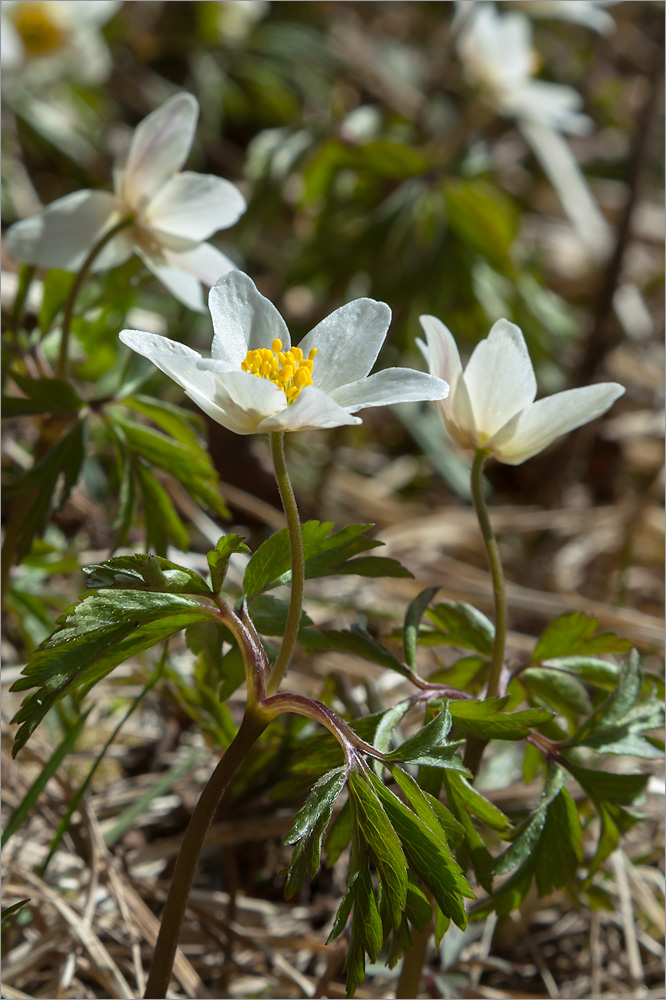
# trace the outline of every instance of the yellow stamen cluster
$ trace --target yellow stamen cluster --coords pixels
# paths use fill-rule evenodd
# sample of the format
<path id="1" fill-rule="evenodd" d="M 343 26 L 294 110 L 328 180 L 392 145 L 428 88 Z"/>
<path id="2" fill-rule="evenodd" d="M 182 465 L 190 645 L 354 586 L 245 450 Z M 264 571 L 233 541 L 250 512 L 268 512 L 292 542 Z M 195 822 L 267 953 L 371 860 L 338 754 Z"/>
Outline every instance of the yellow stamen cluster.
<path id="1" fill-rule="evenodd" d="M 272 349 L 262 348 L 249 351 L 241 365 L 243 370 L 258 377 L 268 379 L 280 387 L 286 394 L 288 405 L 293 403 L 305 386 L 313 384 L 312 378 L 313 362 L 318 350 L 314 347 L 309 353 L 308 358 L 304 358 L 302 350 L 297 347 L 282 351 L 282 342 L 277 338 L 272 341 Z"/>
<path id="2" fill-rule="evenodd" d="M 31 57 L 41 57 L 49 54 L 61 47 L 63 40 L 63 35 L 59 27 L 53 21 L 49 11 L 49 4 L 39 0 L 25 0 L 12 11 L 12 18 L 22 40 L 27 55 Z"/>

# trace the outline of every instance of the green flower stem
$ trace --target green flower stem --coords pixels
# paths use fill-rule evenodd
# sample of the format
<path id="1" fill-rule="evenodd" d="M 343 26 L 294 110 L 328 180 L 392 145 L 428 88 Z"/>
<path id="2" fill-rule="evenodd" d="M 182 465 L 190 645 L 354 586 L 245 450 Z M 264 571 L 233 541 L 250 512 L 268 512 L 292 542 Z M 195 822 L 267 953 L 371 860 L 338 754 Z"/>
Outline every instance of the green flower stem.
<path id="1" fill-rule="evenodd" d="M 473 501 L 485 546 L 493 587 L 495 614 L 495 636 L 486 698 L 492 698 L 498 694 L 505 651 L 507 628 L 507 611 L 505 582 L 498 545 L 491 526 L 483 490 L 483 469 L 490 452 L 478 448 L 474 459 L 471 475 L 471 487 Z M 465 757 L 465 764 L 476 774 L 487 741 L 472 737 L 468 742 Z"/>
<path id="2" fill-rule="evenodd" d="M 288 667 L 296 642 L 301 618 L 304 587 L 304 559 L 300 518 L 294 493 L 287 469 L 284 450 L 284 432 L 275 432 L 270 434 L 272 456 L 278 488 L 286 518 L 290 544 L 291 564 L 292 570 L 290 603 L 284 636 L 278 656 L 268 681 L 266 689 L 269 696 L 276 693 Z"/>
<path id="3" fill-rule="evenodd" d="M 410 1000 L 418 996 L 427 954 L 428 945 L 432 934 L 433 924 L 432 918 L 421 932 L 413 927 L 411 931 L 412 946 L 405 952 L 396 990 L 396 1000 Z"/>
<path id="4" fill-rule="evenodd" d="M 73 282 L 64 307 L 59 354 L 56 372 L 56 376 L 61 379 L 65 378 L 67 374 L 68 346 L 70 332 L 76 300 L 93 263 L 100 252 L 119 232 L 133 224 L 133 218 L 129 216 L 119 222 L 104 234 L 92 248 L 77 273 Z"/>
<path id="5" fill-rule="evenodd" d="M 209 827 L 218 808 L 238 769 L 252 746 L 267 727 L 268 721 L 261 713 L 248 708 L 236 736 L 223 755 L 202 793 L 189 821 L 176 862 L 156 944 L 147 985 L 144 997 L 162 1000 L 166 997 L 182 923 L 198 861 Z"/>

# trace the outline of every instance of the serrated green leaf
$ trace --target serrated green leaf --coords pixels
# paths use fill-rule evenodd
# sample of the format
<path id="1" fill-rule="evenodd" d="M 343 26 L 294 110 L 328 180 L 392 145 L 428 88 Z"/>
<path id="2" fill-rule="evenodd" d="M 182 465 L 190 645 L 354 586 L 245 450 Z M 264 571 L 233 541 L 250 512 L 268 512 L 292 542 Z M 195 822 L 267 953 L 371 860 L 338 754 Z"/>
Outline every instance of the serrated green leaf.
<path id="1" fill-rule="evenodd" d="M 75 690 L 85 690 L 130 655 L 197 621 L 209 619 L 213 611 L 186 597 L 174 594 L 154 594 L 131 590 L 108 590 L 84 599 L 58 620 L 59 627 L 34 653 L 23 671 L 23 675 L 13 686 L 13 690 L 39 689 L 24 701 L 13 721 L 20 723 L 13 750 L 15 755 L 53 704 L 65 694 Z"/>
<path id="2" fill-rule="evenodd" d="M 305 838 L 310 838 L 317 835 L 320 842 L 330 819 L 334 805 L 346 782 L 347 772 L 345 767 L 341 767 L 327 774 L 316 783 L 310 795 L 295 817 L 291 829 L 284 839 L 284 844 L 291 845 Z M 323 819 L 324 825 L 320 831 Z"/>
<path id="3" fill-rule="evenodd" d="M 366 867 L 360 872 L 355 884 L 355 893 L 353 921 L 358 924 L 362 940 L 370 961 L 374 963 L 383 944 L 383 932 L 382 923 L 377 906 L 369 871 Z"/>
<path id="4" fill-rule="evenodd" d="M 357 771 L 350 771 L 348 786 L 356 827 L 377 870 L 384 891 L 390 926 L 395 927 L 399 925 L 406 900 L 407 886 L 407 862 L 398 836 L 374 791 Z"/>
<path id="5" fill-rule="evenodd" d="M 581 786 L 588 796 L 594 801 L 606 800 L 621 805 L 631 805 L 641 798 L 649 780 L 649 774 L 624 774 L 581 767 L 568 761 L 563 762 L 568 770 Z"/>
<path id="6" fill-rule="evenodd" d="M 504 874 L 519 866 L 533 855 L 540 840 L 546 820 L 549 805 L 559 793 L 563 786 L 565 778 L 565 771 L 560 767 L 552 763 L 549 766 L 543 791 L 539 802 L 534 812 L 527 820 L 519 834 L 509 847 L 494 861 L 493 868 L 494 874 Z"/>
<path id="7" fill-rule="evenodd" d="M 440 802 L 435 796 L 428 792 L 424 791 L 425 796 L 446 836 L 447 841 L 454 848 L 458 847 L 464 838 L 465 834 L 465 829 L 449 809 Z"/>
<path id="8" fill-rule="evenodd" d="M 121 428 L 132 451 L 147 461 L 150 465 L 164 470 L 179 479 L 186 485 L 195 475 L 215 481 L 215 475 L 210 458 L 200 445 L 195 446 L 186 446 L 179 441 L 151 428 L 114 416 L 113 423 Z"/>
<path id="9" fill-rule="evenodd" d="M 473 821 L 465 799 L 462 793 L 463 788 L 460 784 L 461 776 L 447 773 L 444 777 L 444 784 L 449 804 L 463 831 L 464 836 L 463 847 L 471 862 L 479 882 L 488 893 L 492 891 L 492 882 L 491 871 L 493 859 Z M 465 783 L 466 790 L 472 787 Z"/>
<path id="10" fill-rule="evenodd" d="M 495 631 L 492 622 L 481 612 L 471 605 L 463 602 L 444 601 L 439 603 L 433 608 L 427 610 L 426 615 L 435 625 L 440 632 L 428 634 L 428 645 L 434 645 L 436 639 L 442 644 L 458 646 L 478 652 L 485 655 L 492 655 Z"/>
<path id="11" fill-rule="evenodd" d="M 449 708 L 455 725 L 464 731 L 488 739 L 523 740 L 529 733 L 530 729 L 540 726 L 552 719 L 554 714 L 543 709 L 528 709 L 513 713 L 505 713 L 501 711 L 509 698 L 494 698 L 481 701 L 458 700 L 449 702 Z"/>
<path id="12" fill-rule="evenodd" d="M 537 664 L 555 657 L 582 655 L 594 655 L 604 653 L 628 653 L 631 649 L 631 641 L 619 638 L 614 632 L 596 634 L 599 624 L 597 619 L 579 612 L 568 612 L 559 616 L 550 623 L 538 641 L 529 663 Z"/>
<path id="13" fill-rule="evenodd" d="M 399 838 L 411 869 L 432 893 L 437 903 L 445 914 L 451 917 L 458 926 L 464 928 L 467 922 L 462 897 L 476 898 L 459 867 L 443 844 L 441 838 L 390 791 L 372 772 L 368 772 L 368 779 L 384 808 L 392 826 Z"/>
<path id="14" fill-rule="evenodd" d="M 215 594 L 221 594 L 229 564 L 231 556 L 236 552 L 249 554 L 250 550 L 238 533 L 229 533 L 221 537 L 217 543 L 216 547 L 207 553 L 207 559 L 211 574 L 212 588 Z"/>
<path id="15" fill-rule="evenodd" d="M 439 588 L 431 587 L 422 591 L 410 602 L 405 615 L 403 630 L 403 646 L 405 663 L 412 671 L 416 671 L 416 653 L 418 645 L 419 629 L 421 619 L 425 610 L 437 592 Z"/>
<path id="16" fill-rule="evenodd" d="M 447 784 L 455 788 L 460 799 L 464 806 L 464 810 L 475 816 L 491 828 L 501 833 L 506 832 L 511 826 L 511 822 L 505 814 L 473 787 L 463 775 L 457 774 L 451 774 L 446 777 Z"/>
<path id="17" fill-rule="evenodd" d="M 357 625 L 352 625 L 352 630 L 326 630 L 304 629 L 299 633 L 299 641 L 309 650 L 347 653 L 377 664 L 405 676 L 411 676 L 411 672 L 387 649 L 364 629 Z"/>
<path id="18" fill-rule="evenodd" d="M 446 737 L 451 727 L 451 717 L 447 702 L 437 716 L 424 726 L 417 733 L 386 756 L 386 760 L 438 767 L 449 767 L 469 773 L 460 759 L 455 756 L 460 744 L 459 740 L 450 744 L 446 744 Z"/>
<path id="19" fill-rule="evenodd" d="M 115 557 L 98 564 L 91 564 L 82 568 L 86 578 L 86 585 L 92 589 L 108 588 L 129 589 L 164 593 L 187 594 L 211 597 L 211 591 L 202 578 L 195 572 L 154 554 L 137 554 Z"/>
<path id="20" fill-rule="evenodd" d="M 408 875 L 407 898 L 405 908 L 405 914 L 410 923 L 419 931 L 422 932 L 426 929 L 432 917 L 432 907 L 430 902 L 419 886 L 411 873 Z"/>
<path id="21" fill-rule="evenodd" d="M 538 891 L 541 896 L 548 894 L 554 887 L 561 888 L 574 876 L 583 859 L 583 843 L 581 822 L 576 805 L 566 788 L 562 788 L 558 794 L 548 806 L 546 821 L 541 838 L 535 872 Z"/>
<path id="22" fill-rule="evenodd" d="M 410 576 L 409 572 L 391 559 L 378 560 L 364 561 L 351 559 L 362 552 L 379 546 L 383 543 L 367 538 L 363 533 L 372 526 L 367 524 L 350 525 L 331 534 L 334 524 L 312 520 L 302 523 L 302 535 L 305 564 L 305 575 L 307 579 L 339 573 L 357 573 L 361 575 Z M 254 554 L 247 566 L 243 585 L 245 594 L 249 600 L 258 593 L 288 582 L 291 577 L 291 564 L 289 540 L 287 529 L 282 529 L 265 541 Z"/>

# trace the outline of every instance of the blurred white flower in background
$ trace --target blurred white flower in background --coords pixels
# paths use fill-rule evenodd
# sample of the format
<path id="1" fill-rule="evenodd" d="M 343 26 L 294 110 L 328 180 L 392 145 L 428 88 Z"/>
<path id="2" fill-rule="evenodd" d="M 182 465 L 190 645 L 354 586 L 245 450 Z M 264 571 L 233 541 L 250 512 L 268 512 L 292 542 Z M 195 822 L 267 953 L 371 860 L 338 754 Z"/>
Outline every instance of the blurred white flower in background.
<path id="1" fill-rule="evenodd" d="M 217 26 L 220 36 L 223 40 L 236 43 L 242 41 L 249 33 L 257 22 L 267 15 L 270 5 L 269 0 L 217 0 L 218 13 Z"/>
<path id="2" fill-rule="evenodd" d="M 30 87 L 44 86 L 64 77 L 70 77 L 89 84 L 101 84 L 108 78 L 112 67 L 110 55 L 100 29 L 122 5 L 121 0 L 32 0 L 1 0 L 1 62 L 3 74 L 3 85 L 11 90 L 18 85 Z"/>
<path id="3" fill-rule="evenodd" d="M 353 414 L 367 407 L 410 401 L 443 399 L 450 387 L 438 377 L 407 368 L 392 368 L 370 375 L 389 327 L 391 312 L 387 304 L 367 298 L 356 299 L 336 310 L 310 331 L 297 347 L 291 347 L 290 335 L 284 320 L 272 303 L 259 293 L 249 276 L 236 270 L 222 278 L 211 291 L 209 301 L 214 333 L 210 359 L 205 359 L 185 345 L 150 333 L 126 329 L 119 334 L 122 342 L 146 358 L 180 385 L 194 402 L 216 422 L 238 434 L 314 430 L 362 422 Z"/>
<path id="4" fill-rule="evenodd" d="M 432 373 L 446 380 L 450 386 L 450 395 L 439 403 L 441 417 L 450 439 L 463 449 L 485 449 L 498 461 L 511 465 L 518 465 L 539 453 L 560 436 L 602 415 L 626 391 L 619 383 L 599 383 L 558 393 L 535 401 L 538 384 L 521 329 L 505 319 L 497 320 L 487 337 L 476 346 L 464 371 L 456 342 L 448 328 L 436 316 L 420 316 L 427 343 L 417 341 Z"/>
<path id="5" fill-rule="evenodd" d="M 201 282 L 211 286 L 223 274 L 238 266 L 206 240 L 215 232 L 233 225 L 246 209 L 245 199 L 233 184 L 218 177 L 181 170 L 194 140 L 199 111 L 198 101 L 188 93 L 177 94 L 137 125 L 124 163 L 114 169 L 114 192 L 81 190 L 54 201 L 40 213 L 12 225 L 7 232 L 8 249 L 16 259 L 35 266 L 76 271 L 102 236 L 127 216 L 132 216 L 132 225 L 115 235 L 94 260 L 93 270 L 106 270 L 124 263 L 135 251 L 158 279 L 184 304 L 197 311 L 205 311 Z"/>
<path id="6" fill-rule="evenodd" d="M 612 31 L 615 27 L 615 22 L 612 16 L 602 8 L 617 4 L 620 0 L 511 0 L 511 5 L 520 8 L 533 17 L 540 18 L 553 18 L 578 23 L 604 34 Z"/>
<path id="7" fill-rule="evenodd" d="M 474 3 L 460 23 L 457 43 L 465 74 L 471 84 L 479 88 L 485 99 L 502 115 L 536 123 L 567 133 L 582 134 L 589 132 L 592 126 L 592 120 L 579 112 L 584 102 L 581 96 L 573 87 L 535 79 L 534 75 L 540 63 L 532 44 L 532 28 L 529 19 L 518 11 L 500 15 L 492 4 L 478 4 Z"/>

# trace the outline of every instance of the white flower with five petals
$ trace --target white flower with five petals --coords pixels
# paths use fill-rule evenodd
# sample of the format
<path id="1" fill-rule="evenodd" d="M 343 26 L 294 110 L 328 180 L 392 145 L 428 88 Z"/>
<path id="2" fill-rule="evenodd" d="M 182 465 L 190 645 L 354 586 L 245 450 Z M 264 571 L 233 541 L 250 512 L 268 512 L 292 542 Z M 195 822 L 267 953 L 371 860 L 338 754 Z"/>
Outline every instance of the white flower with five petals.
<path id="1" fill-rule="evenodd" d="M 234 185 L 220 177 L 181 170 L 194 140 L 199 108 L 196 98 L 184 92 L 167 101 L 139 124 L 134 132 L 124 164 L 114 170 L 114 193 L 96 190 L 80 190 L 57 200 L 36 215 L 14 224 L 7 232 L 8 249 L 16 259 L 37 266 L 77 271 L 101 237 L 124 218 L 131 217 L 131 226 L 117 233 L 94 259 L 93 270 L 103 271 L 121 264 L 136 252 L 157 278 L 183 303 L 197 311 L 205 311 L 201 282 L 212 286 L 221 275 L 238 266 L 206 240 L 215 232 L 233 225 L 246 209 L 245 199 Z"/>
<path id="2" fill-rule="evenodd" d="M 286 432 L 321 429 L 362 422 L 354 413 L 367 407 L 407 401 L 443 399 L 449 392 L 447 383 L 433 375 L 405 368 L 390 368 L 369 376 L 385 338 L 392 314 L 386 304 L 366 298 L 356 299 L 333 312 L 307 334 L 298 347 L 292 347 L 286 323 L 271 302 L 259 293 L 251 279 L 241 271 L 234 271 L 220 279 L 210 292 L 209 303 L 214 331 L 210 360 L 184 345 L 150 333 L 124 329 L 119 338 L 179 384 L 187 394 L 212 419 L 235 433 Z"/>
<path id="3" fill-rule="evenodd" d="M 487 339 L 477 344 L 464 371 L 456 343 L 450 331 L 440 320 L 432 316 L 420 316 L 427 343 L 417 342 L 432 372 L 450 383 L 450 395 L 439 403 L 443 423 L 451 439 L 463 449 L 485 449 L 500 462 L 517 466 L 540 452 L 558 437 L 602 415 L 626 390 L 618 383 L 600 383 L 557 393 L 534 402 L 537 390 L 535 374 L 521 329 L 503 318 L 494 324 Z"/>

